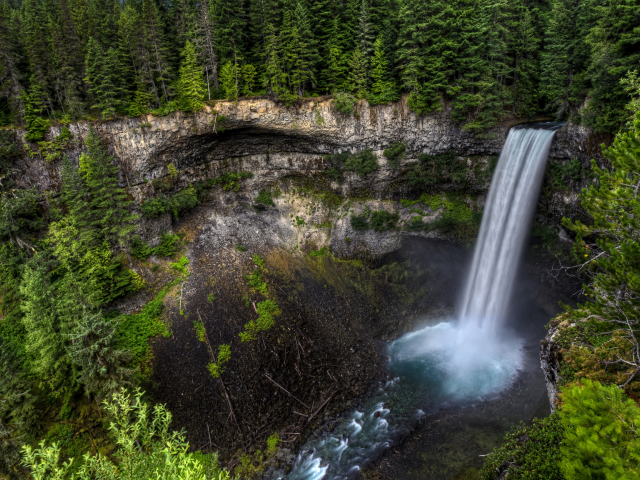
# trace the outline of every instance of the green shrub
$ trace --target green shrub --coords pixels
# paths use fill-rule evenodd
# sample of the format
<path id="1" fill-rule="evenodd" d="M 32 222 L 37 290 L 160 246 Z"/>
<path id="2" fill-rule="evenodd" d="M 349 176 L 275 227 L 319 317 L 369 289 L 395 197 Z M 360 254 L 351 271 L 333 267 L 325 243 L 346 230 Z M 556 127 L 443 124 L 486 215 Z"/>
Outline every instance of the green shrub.
<path id="1" fill-rule="evenodd" d="M 246 252 L 247 250 L 247 248 L 240 244 L 239 244 L 235 247 L 237 251 L 242 252 Z"/>
<path id="2" fill-rule="evenodd" d="M 193 322 L 195 332 L 199 342 L 205 342 L 206 338 L 206 332 L 204 324 L 201 320 L 197 320 Z"/>
<path id="3" fill-rule="evenodd" d="M 399 215 L 396 213 L 390 213 L 385 210 L 379 210 L 371 214 L 370 223 L 371 228 L 376 231 L 385 231 L 393 229 L 396 225 L 399 219 Z"/>
<path id="4" fill-rule="evenodd" d="M 374 154 L 372 149 L 366 149 L 358 154 L 351 156 L 345 161 L 345 170 L 353 171 L 362 176 L 372 172 L 378 169 L 378 165 L 377 156 Z"/>
<path id="5" fill-rule="evenodd" d="M 355 104 L 357 103 L 357 99 L 352 95 L 348 93 L 344 92 L 338 92 L 334 94 L 333 101 L 333 105 L 334 109 L 343 115 L 349 116 L 353 113 Z"/>
<path id="6" fill-rule="evenodd" d="M 252 257 L 253 262 L 261 269 L 265 268 L 264 267 L 264 261 L 258 254 L 254 254 Z"/>
<path id="7" fill-rule="evenodd" d="M 273 317 L 282 313 L 277 304 L 271 300 L 265 300 L 256 304 L 256 309 L 259 316 L 256 320 L 252 320 L 247 324 L 245 326 L 245 331 L 239 334 L 242 342 L 249 342 L 257 340 L 258 333 L 269 329 L 274 325 L 274 319 Z"/>
<path id="8" fill-rule="evenodd" d="M 573 159 L 573 160 L 564 164 L 552 163 L 548 164 L 547 170 L 552 182 L 553 187 L 558 189 L 567 188 L 569 181 L 578 181 L 582 179 L 587 172 L 582 166 L 581 162 L 577 159 Z"/>
<path id="9" fill-rule="evenodd" d="M 504 444 L 491 452 L 486 458 L 482 471 L 482 480 L 496 480 L 501 477 L 516 480 L 563 480 L 564 478 L 560 470 L 559 463 L 562 457 L 560 450 L 564 429 L 557 414 L 550 417 L 541 419 L 534 419 L 532 425 L 528 426 L 522 425 L 506 435 L 504 440 Z"/>
<path id="10" fill-rule="evenodd" d="M 225 369 L 223 366 L 226 363 L 231 359 L 231 349 L 230 345 L 224 344 L 218 347 L 218 354 L 215 362 L 210 362 L 207 367 L 211 374 L 214 378 L 218 378 L 223 373 Z"/>
<path id="11" fill-rule="evenodd" d="M 423 231 L 427 229 L 429 225 L 424 222 L 423 221 L 421 216 L 416 216 L 414 217 L 413 217 L 410 223 L 405 226 L 406 231 Z"/>
<path id="12" fill-rule="evenodd" d="M 157 198 L 148 200 L 142 205 L 142 210 L 144 217 L 153 218 L 169 212 L 173 213 L 174 218 L 178 219 L 180 213 L 190 210 L 200 203 L 196 189 L 192 185 L 180 191 L 174 195 L 168 198 L 161 194 Z"/>
<path id="13" fill-rule="evenodd" d="M 571 385 L 564 388 L 561 396 L 563 404 L 558 414 L 565 429 L 565 439 L 560 449 L 560 465 L 566 480 L 597 479 L 640 479 L 640 443 L 638 439 L 638 428 L 640 424 L 640 407 L 615 385 L 604 386 L 585 378 L 580 385 Z"/>
<path id="14" fill-rule="evenodd" d="M 274 432 L 267 440 L 267 447 L 269 451 L 274 452 L 278 447 L 281 442 L 281 440 L 277 432 Z"/>
<path id="15" fill-rule="evenodd" d="M 131 352 L 135 363 L 141 362 L 147 354 L 149 350 L 149 339 L 158 335 L 170 336 L 165 324 L 160 320 L 163 309 L 162 299 L 164 293 L 144 306 L 141 312 L 137 314 L 123 315 L 119 318 L 119 322 L 115 335 L 117 347 Z"/>
<path id="16" fill-rule="evenodd" d="M 457 153 L 453 150 L 433 155 L 426 154 L 422 154 L 418 156 L 419 163 L 412 168 L 407 174 L 407 180 L 410 186 L 415 187 L 427 187 L 448 181 L 459 184 L 466 178 L 467 170 L 466 164 L 462 162 L 456 162 Z"/>
<path id="17" fill-rule="evenodd" d="M 214 293 L 210 293 L 207 298 L 207 300 L 211 303 L 213 303 L 216 299 Z"/>
<path id="18" fill-rule="evenodd" d="M 138 259 L 142 261 L 146 260 L 153 253 L 153 249 L 145 242 L 139 237 L 134 237 L 130 245 L 131 249 L 130 251 L 131 255 Z"/>
<path id="19" fill-rule="evenodd" d="M 250 172 L 241 172 L 237 173 L 226 173 L 212 180 L 213 184 L 221 186 L 223 189 L 223 191 L 239 191 L 241 184 L 241 180 L 252 178 L 253 174 Z"/>
<path id="20" fill-rule="evenodd" d="M 159 256 L 171 257 L 180 250 L 180 244 L 178 236 L 169 234 L 161 233 L 160 236 L 161 240 L 159 245 L 152 250 L 152 254 Z"/>
<path id="21" fill-rule="evenodd" d="M 170 265 L 173 269 L 182 273 L 187 273 L 187 269 L 186 266 L 189 262 L 188 258 L 187 257 L 183 255 L 179 260 L 179 261 L 174 263 L 170 263 Z"/>
<path id="22" fill-rule="evenodd" d="M 324 175 L 331 179 L 335 181 L 342 182 L 344 181 L 344 175 L 342 170 L 338 168 L 334 167 L 334 168 L 324 171 Z"/>
<path id="23" fill-rule="evenodd" d="M 369 207 L 367 206 L 359 216 L 357 216 L 352 214 L 350 220 L 351 225 L 356 231 L 360 231 L 368 229 L 369 225 L 368 220 L 371 214 Z"/>
<path id="24" fill-rule="evenodd" d="M 391 168 L 396 169 L 398 166 L 398 161 L 404 158 L 406 151 L 407 145 L 403 142 L 393 142 L 388 149 L 384 150 L 383 155 L 388 159 L 388 163 Z"/>
<path id="25" fill-rule="evenodd" d="M 264 295 L 267 295 L 267 284 L 264 282 L 261 271 L 257 269 L 252 272 L 252 275 L 245 275 L 245 278 L 251 288 Z"/>
<path id="26" fill-rule="evenodd" d="M 271 191 L 272 190 L 269 190 L 261 189 L 258 195 L 255 200 L 256 203 L 260 203 L 264 205 L 275 206 L 275 204 L 273 200 L 273 195 Z"/>

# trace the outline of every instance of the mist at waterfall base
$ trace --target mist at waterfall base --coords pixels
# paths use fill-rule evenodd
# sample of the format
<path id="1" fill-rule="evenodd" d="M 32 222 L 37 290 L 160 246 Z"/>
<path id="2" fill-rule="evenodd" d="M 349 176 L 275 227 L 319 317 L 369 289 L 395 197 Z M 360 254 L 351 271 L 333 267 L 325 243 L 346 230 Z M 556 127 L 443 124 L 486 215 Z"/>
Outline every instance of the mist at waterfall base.
<path id="1" fill-rule="evenodd" d="M 347 414 L 332 431 L 318 430 L 307 440 L 287 478 L 293 480 L 343 479 L 349 477 L 407 433 L 413 422 L 422 416 L 445 406 L 470 404 L 496 396 L 513 384 L 524 361 L 522 347 L 524 341 L 509 324 L 509 309 L 518 267 L 526 241 L 539 192 L 552 139 L 560 124 L 542 123 L 512 129 L 509 133 L 492 179 L 477 243 L 455 318 L 444 318 L 417 331 L 409 333 L 390 343 L 388 368 L 391 380 L 380 386 L 377 395 L 365 401 L 361 408 Z"/>

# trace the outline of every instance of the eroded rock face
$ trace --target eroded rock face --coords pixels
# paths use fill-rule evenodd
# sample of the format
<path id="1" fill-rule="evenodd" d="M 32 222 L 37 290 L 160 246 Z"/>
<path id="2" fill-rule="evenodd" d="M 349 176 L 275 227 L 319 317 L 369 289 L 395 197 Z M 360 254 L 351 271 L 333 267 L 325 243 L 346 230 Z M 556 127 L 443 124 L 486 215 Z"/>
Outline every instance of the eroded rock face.
<path id="1" fill-rule="evenodd" d="M 512 122 L 498 125 L 481 138 L 463 130 L 450 119 L 450 111 L 445 107 L 442 112 L 418 116 L 409 110 L 405 99 L 389 105 L 369 106 L 365 100 L 359 102 L 353 115 L 347 117 L 333 111 L 330 97 L 303 100 L 291 107 L 265 98 L 255 98 L 231 102 L 217 102 L 214 109 L 208 106 L 200 112 L 189 115 L 179 112 L 160 118 L 150 115 L 95 124 L 95 128 L 122 169 L 122 183 L 134 187 L 138 200 L 150 193 L 143 182 L 167 175 L 167 167 L 171 162 L 180 172 L 184 183 L 214 176 L 237 169 L 249 169 L 264 176 L 256 176 L 256 182 L 268 183 L 275 180 L 274 168 L 287 175 L 318 175 L 324 167 L 322 154 L 343 151 L 357 152 L 367 148 L 380 152 L 394 141 L 404 141 L 407 146 L 407 161 L 414 161 L 420 153 L 432 154 L 454 149 L 460 156 L 499 155 Z M 586 167 L 591 157 L 603 162 L 598 145 L 607 139 L 593 134 L 584 127 L 568 124 L 557 133 L 550 155 L 553 160 L 562 161 L 579 158 Z M 40 154 L 30 157 L 25 155 L 16 162 L 15 181 L 22 187 L 34 187 L 39 191 L 58 191 L 60 187 L 60 160 L 47 163 Z M 77 143 L 66 152 L 76 163 L 83 149 L 82 142 L 90 127 L 86 122 L 68 125 Z M 377 174 L 366 179 L 367 187 L 381 194 L 393 177 L 384 178 Z M 60 133 L 60 127 L 53 127 L 49 133 L 49 140 Z M 225 132 L 220 132 L 221 116 L 226 117 Z M 401 168 L 395 176 L 403 174 Z"/>
<path id="2" fill-rule="evenodd" d="M 554 413 L 558 398 L 558 384 L 560 380 L 559 370 L 562 359 L 561 347 L 554 339 L 561 328 L 567 326 L 554 319 L 550 325 L 546 337 L 541 341 L 540 354 L 540 360 L 546 383 L 551 412 Z"/>

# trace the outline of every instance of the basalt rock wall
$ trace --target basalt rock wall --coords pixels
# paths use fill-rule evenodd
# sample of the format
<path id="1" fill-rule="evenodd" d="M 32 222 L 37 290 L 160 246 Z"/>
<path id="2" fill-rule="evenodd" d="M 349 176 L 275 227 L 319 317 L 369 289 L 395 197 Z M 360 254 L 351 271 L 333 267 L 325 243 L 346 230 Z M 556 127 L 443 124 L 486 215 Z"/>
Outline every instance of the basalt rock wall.
<path id="1" fill-rule="evenodd" d="M 254 186 L 271 183 L 285 175 L 315 176 L 325 168 L 323 154 L 344 151 L 357 152 L 370 147 L 377 152 L 384 167 L 382 151 L 396 140 L 407 144 L 407 166 L 421 153 L 433 154 L 454 149 L 459 156 L 499 155 L 508 131 L 518 121 L 504 122 L 480 137 L 465 131 L 452 121 L 447 106 L 440 112 L 419 116 L 410 111 L 405 100 L 388 105 L 371 106 L 365 101 L 359 101 L 353 115 L 346 116 L 334 111 L 330 97 L 303 99 L 291 107 L 266 98 L 254 98 L 231 102 L 219 102 L 194 114 L 175 113 L 164 117 L 144 116 L 133 119 L 123 119 L 95 124 L 95 128 L 122 169 L 122 183 L 134 187 L 134 196 L 140 201 L 153 193 L 144 182 L 167 175 L 170 162 L 180 171 L 182 181 L 175 186 L 180 188 L 193 181 L 243 169 L 259 173 L 253 182 Z M 578 157 L 586 167 L 592 157 L 602 163 L 599 144 L 610 139 L 595 135 L 584 127 L 568 124 L 558 132 L 550 153 L 551 161 L 563 162 Z M 44 191 L 59 191 L 61 161 L 46 162 L 42 154 L 31 155 L 24 155 L 15 162 L 14 179 L 19 186 Z M 362 179 L 349 179 L 342 189 L 365 187 L 380 194 L 405 173 L 402 167 L 392 172 L 381 170 Z M 77 161 L 83 149 L 82 141 L 89 129 L 89 123 L 84 122 L 69 125 L 75 141 L 65 153 Z M 46 139 L 51 139 L 60 133 L 60 127 L 52 127 Z"/>

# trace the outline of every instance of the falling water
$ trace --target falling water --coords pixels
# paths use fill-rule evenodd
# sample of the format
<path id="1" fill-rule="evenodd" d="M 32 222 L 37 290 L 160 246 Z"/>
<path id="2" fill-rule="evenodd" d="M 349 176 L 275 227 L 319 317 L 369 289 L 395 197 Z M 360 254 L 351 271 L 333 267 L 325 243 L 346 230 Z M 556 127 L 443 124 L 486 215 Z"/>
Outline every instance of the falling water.
<path id="1" fill-rule="evenodd" d="M 555 124 L 540 124 L 535 128 L 515 128 L 510 131 L 499 159 L 496 171 L 493 177 L 486 204 L 482 223 L 469 276 L 465 287 L 459 314 L 463 327 L 468 323 L 474 323 L 487 330 L 495 330 L 506 316 L 516 273 L 516 267 L 524 246 L 537 200 L 549 150 L 554 134 L 561 125 Z"/>
<path id="2" fill-rule="evenodd" d="M 307 440 L 286 480 L 345 480 L 399 439 L 410 423 L 424 414 L 423 410 L 447 404 L 467 404 L 496 395 L 512 384 L 523 363 L 522 340 L 499 328 L 506 316 L 519 259 L 523 249 L 538 195 L 549 149 L 554 135 L 561 124 L 547 123 L 513 128 L 509 133 L 492 180 L 478 240 L 457 319 L 446 318 L 438 323 L 405 335 L 389 345 L 389 370 L 394 380 L 381 384 L 377 395 L 365 401 L 361 409 L 350 412 L 329 429 L 317 431 Z M 285 477 L 284 472 L 279 472 L 279 478 Z"/>

